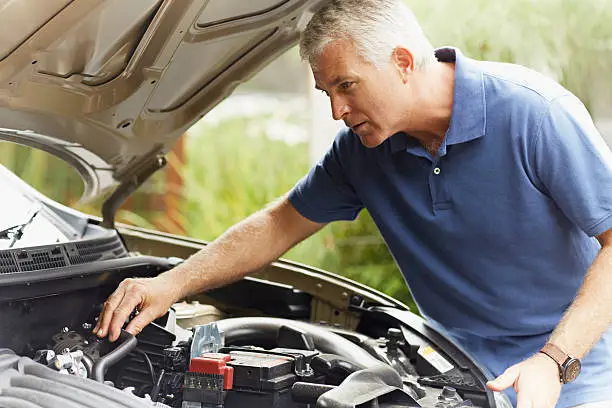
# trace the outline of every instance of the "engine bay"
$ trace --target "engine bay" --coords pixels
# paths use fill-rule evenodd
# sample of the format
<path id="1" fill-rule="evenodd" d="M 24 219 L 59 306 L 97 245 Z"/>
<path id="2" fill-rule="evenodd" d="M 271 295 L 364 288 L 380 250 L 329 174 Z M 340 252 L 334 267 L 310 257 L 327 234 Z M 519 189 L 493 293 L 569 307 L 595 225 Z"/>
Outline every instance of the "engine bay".
<path id="1" fill-rule="evenodd" d="M 104 245 L 69 244 L 4 251 L 7 260 L 0 280 L 0 407 L 81 407 L 264 408 L 422 407 L 427 408 L 507 408 L 511 406 L 506 397 L 487 390 L 485 383 L 491 376 L 455 344 L 407 309 L 387 302 L 373 302 L 365 287 L 343 285 L 340 298 L 313 293 L 329 285 L 330 276 L 316 270 L 298 269 L 294 264 L 276 265 L 284 275 L 297 271 L 316 283 L 313 291 L 267 279 L 250 277 L 202 295 L 198 301 L 180 302 L 135 337 L 124 331 L 116 342 L 98 338 L 92 332 L 104 301 L 122 279 L 129 277 L 151 277 L 170 269 L 182 259 L 126 253 L 121 242 L 104 235 Z M 326 312 L 325 302 L 347 303 L 346 311 L 335 307 Z M 204 316 L 200 313 L 203 308 L 212 312 Z"/>
<path id="2" fill-rule="evenodd" d="M 231 318 L 195 327 L 190 331 L 179 329 L 182 340 L 167 327 L 177 327 L 174 314 L 170 312 L 163 327 L 159 321 L 147 327 L 137 338 L 123 331 L 117 342 L 110 343 L 91 334 L 92 322 L 85 322 L 75 329 L 63 328 L 51 338 L 51 348 L 35 350 L 32 357 L 22 356 L 9 349 L 0 351 L 0 407 L 10 397 L 41 406 L 110 406 L 152 406 L 180 408 L 239 407 L 405 407 L 450 408 L 486 406 L 486 393 L 480 393 L 476 378 L 468 371 L 460 370 L 430 346 L 411 344 L 399 328 L 390 328 L 386 336 L 376 339 L 345 332 L 335 333 L 333 329 L 309 323 L 269 317 L 249 317 Z M 350 340 L 351 336 L 359 338 L 358 344 Z"/>

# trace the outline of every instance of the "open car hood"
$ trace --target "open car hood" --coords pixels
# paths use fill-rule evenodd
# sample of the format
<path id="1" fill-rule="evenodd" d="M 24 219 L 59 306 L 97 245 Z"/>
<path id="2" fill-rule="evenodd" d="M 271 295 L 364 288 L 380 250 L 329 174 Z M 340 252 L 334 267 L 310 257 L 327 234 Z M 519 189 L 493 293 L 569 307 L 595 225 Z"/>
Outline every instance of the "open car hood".
<path id="1" fill-rule="evenodd" d="M 88 199 L 117 184 L 123 184 L 123 196 L 164 163 L 163 156 L 183 133 L 241 83 L 295 43 L 313 11 L 323 0 L 44 0 L 0 0 L 0 138 L 45 150 L 67 161 L 82 175 L 86 186 L 83 198 Z"/>

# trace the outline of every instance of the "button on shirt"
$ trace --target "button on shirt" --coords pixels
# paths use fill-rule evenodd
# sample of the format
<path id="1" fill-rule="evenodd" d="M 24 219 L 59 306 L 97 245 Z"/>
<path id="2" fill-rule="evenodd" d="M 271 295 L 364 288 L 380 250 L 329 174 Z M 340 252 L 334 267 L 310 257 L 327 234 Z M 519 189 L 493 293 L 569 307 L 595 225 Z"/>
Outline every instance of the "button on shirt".
<path id="1" fill-rule="evenodd" d="M 289 200 L 304 217 L 317 222 L 354 219 L 363 208 L 367 208 L 389 247 L 423 315 L 442 328 L 496 375 L 539 350 L 574 298 L 588 269 L 601 247 L 594 237 L 612 228 L 612 157 L 582 103 L 563 87 L 540 74 L 518 65 L 476 61 L 465 57 L 458 50 L 447 48 L 435 51 L 439 61 L 455 62 L 454 99 L 450 126 L 437 155 L 430 155 L 417 140 L 402 132 L 392 136 L 376 148 L 365 148 L 350 129 L 342 130 L 323 159 L 290 191 Z M 612 336 L 609 332 L 583 361 L 583 372 L 576 382 L 564 386 L 559 407 L 575 405 L 595 398 L 612 396 Z"/>

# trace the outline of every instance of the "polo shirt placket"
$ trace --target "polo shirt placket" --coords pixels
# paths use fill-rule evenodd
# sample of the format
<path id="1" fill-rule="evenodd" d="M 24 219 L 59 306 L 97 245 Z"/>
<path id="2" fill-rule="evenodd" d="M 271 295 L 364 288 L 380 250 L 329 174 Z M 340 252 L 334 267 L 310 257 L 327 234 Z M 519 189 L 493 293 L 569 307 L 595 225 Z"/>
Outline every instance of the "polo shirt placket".
<path id="1" fill-rule="evenodd" d="M 406 149 L 406 152 L 415 156 L 422 157 L 430 162 L 429 171 L 427 175 L 433 213 L 435 214 L 441 211 L 452 209 L 452 202 L 448 180 L 443 169 L 443 165 L 446 155 L 446 138 L 445 138 L 435 157 L 425 150 L 422 146 L 418 145 L 411 146 Z"/>

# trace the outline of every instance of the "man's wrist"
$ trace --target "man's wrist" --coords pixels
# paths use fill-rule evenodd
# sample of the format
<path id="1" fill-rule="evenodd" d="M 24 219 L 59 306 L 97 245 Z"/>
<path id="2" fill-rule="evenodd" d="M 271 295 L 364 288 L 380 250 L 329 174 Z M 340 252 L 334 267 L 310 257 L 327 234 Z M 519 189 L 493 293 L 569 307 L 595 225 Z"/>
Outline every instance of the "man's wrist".
<path id="1" fill-rule="evenodd" d="M 177 301 L 184 297 L 185 297 L 185 289 L 184 285 L 186 280 L 184 275 L 181 280 L 180 274 L 174 268 L 164 273 L 157 276 L 162 280 L 167 287 L 168 288 L 168 292 L 175 301 Z"/>
<path id="2" fill-rule="evenodd" d="M 570 356 L 551 342 L 545 344 L 543 348 L 540 350 L 540 354 L 547 356 L 558 368 L 560 382 L 565 384 L 574 381 L 578 376 L 581 369 L 581 364 L 579 360 Z"/>

